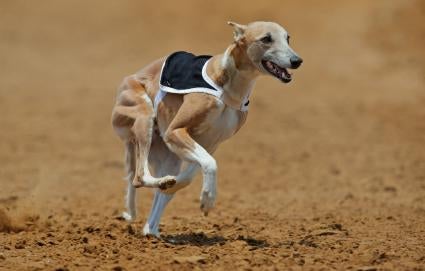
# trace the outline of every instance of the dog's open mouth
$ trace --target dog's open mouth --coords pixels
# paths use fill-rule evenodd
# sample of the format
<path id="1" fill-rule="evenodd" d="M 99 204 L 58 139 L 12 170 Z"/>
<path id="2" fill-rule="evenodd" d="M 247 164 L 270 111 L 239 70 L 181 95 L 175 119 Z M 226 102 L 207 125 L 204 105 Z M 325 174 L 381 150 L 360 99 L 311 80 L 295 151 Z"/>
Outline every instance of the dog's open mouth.
<path id="1" fill-rule="evenodd" d="M 270 61 L 266 60 L 262 60 L 262 64 L 265 69 L 271 74 L 280 80 L 286 83 L 288 83 L 292 80 L 292 76 L 288 71 L 286 68 L 281 67 L 274 63 Z"/>

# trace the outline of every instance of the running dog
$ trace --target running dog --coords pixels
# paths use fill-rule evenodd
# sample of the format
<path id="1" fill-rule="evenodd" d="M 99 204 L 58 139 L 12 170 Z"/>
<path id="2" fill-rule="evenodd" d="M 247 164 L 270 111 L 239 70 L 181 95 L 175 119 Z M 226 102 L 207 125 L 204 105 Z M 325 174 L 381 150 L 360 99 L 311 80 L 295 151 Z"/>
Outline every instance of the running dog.
<path id="1" fill-rule="evenodd" d="M 215 206 L 216 192 L 217 163 L 212 155 L 220 143 L 234 135 L 245 122 L 248 113 L 249 97 L 258 76 L 264 74 L 273 76 L 285 84 L 292 80 L 292 76 L 287 69 L 297 69 L 303 61 L 289 45 L 289 35 L 285 29 L 273 22 L 255 22 L 245 25 L 229 22 L 234 30 L 234 41 L 223 54 L 212 56 L 198 56 L 185 52 L 177 52 L 155 61 L 135 74 L 125 78 L 119 88 L 112 115 L 112 125 L 118 136 L 123 140 L 125 147 L 125 162 L 128 184 L 126 200 L 126 210 L 123 214 L 124 220 L 133 221 L 136 217 L 136 187 L 151 187 L 156 189 L 150 215 L 143 229 L 145 235 L 159 236 L 159 224 L 163 211 L 176 192 L 189 184 L 199 168 L 203 176 L 203 182 L 200 198 L 200 210 L 206 215 Z"/>

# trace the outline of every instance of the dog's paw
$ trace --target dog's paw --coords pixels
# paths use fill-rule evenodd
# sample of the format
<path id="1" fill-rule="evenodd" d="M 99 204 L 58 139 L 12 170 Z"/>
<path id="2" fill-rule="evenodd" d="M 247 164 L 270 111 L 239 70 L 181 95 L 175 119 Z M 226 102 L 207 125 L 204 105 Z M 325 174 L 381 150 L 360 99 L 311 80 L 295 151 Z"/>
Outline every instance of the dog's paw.
<path id="1" fill-rule="evenodd" d="M 130 222 L 134 222 L 136 218 L 136 215 L 132 215 L 127 212 L 123 212 L 122 215 L 122 217 L 125 221 Z"/>
<path id="2" fill-rule="evenodd" d="M 205 190 L 201 191 L 200 202 L 200 208 L 201 210 L 204 214 L 206 216 L 208 215 L 209 211 L 213 209 L 215 205 L 216 194 L 215 189 L 211 189 L 213 190 L 207 191 Z"/>
<path id="3" fill-rule="evenodd" d="M 174 176 L 168 176 L 164 177 L 159 181 L 158 188 L 161 190 L 166 190 L 172 187 L 176 184 L 176 181 Z"/>
<path id="4" fill-rule="evenodd" d="M 150 236 L 158 238 L 160 238 L 160 234 L 158 228 L 155 229 L 151 228 L 149 224 L 147 223 L 146 223 L 143 229 L 143 235 L 146 236 Z"/>

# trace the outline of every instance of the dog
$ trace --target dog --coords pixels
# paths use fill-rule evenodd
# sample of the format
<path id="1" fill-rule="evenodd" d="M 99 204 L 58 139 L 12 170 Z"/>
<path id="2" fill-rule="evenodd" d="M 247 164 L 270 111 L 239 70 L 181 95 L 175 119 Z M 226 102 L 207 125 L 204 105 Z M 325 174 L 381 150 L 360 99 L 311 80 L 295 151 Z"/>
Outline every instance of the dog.
<path id="1" fill-rule="evenodd" d="M 222 54 L 211 56 L 195 56 L 186 52 L 177 52 L 169 56 L 156 60 L 135 74 L 125 78 L 119 87 L 112 115 L 112 125 L 117 135 L 123 140 L 125 147 L 125 165 L 128 183 L 126 199 L 126 210 L 123 214 L 123 218 L 131 223 L 136 217 L 136 187 L 150 187 L 156 189 L 150 214 L 143 230 L 143 234 L 159 237 L 159 224 L 163 211 L 176 192 L 189 184 L 199 169 L 202 171 L 203 181 L 200 197 L 200 209 L 206 216 L 215 205 L 216 195 L 217 162 L 212 155 L 220 143 L 234 135 L 246 121 L 250 94 L 259 75 L 270 75 L 285 83 L 292 81 L 292 75 L 287 69 L 297 69 L 303 61 L 289 45 L 289 36 L 286 30 L 275 22 L 254 22 L 244 25 L 233 22 L 227 22 L 234 29 L 234 41 Z"/>

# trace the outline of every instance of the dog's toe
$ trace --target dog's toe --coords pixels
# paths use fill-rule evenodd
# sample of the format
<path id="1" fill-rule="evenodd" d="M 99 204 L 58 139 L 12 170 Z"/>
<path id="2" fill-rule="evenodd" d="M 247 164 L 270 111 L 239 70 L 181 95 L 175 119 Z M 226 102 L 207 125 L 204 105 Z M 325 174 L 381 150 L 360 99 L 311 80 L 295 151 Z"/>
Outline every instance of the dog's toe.
<path id="1" fill-rule="evenodd" d="M 209 211 L 214 208 L 215 202 L 215 193 L 206 191 L 202 191 L 201 193 L 200 202 L 201 202 L 200 207 L 201 211 L 203 212 L 205 216 L 208 216 Z"/>
<path id="2" fill-rule="evenodd" d="M 160 238 L 160 234 L 158 229 L 156 227 L 155 229 L 150 227 L 151 226 L 147 223 L 146 223 L 143 229 L 143 234 L 144 236 Z"/>
<path id="3" fill-rule="evenodd" d="M 123 212 L 122 214 L 122 218 L 126 221 L 129 222 L 133 222 L 135 219 L 135 215 L 132 215 L 127 212 Z"/>

